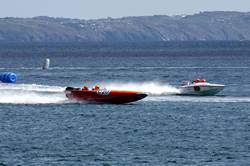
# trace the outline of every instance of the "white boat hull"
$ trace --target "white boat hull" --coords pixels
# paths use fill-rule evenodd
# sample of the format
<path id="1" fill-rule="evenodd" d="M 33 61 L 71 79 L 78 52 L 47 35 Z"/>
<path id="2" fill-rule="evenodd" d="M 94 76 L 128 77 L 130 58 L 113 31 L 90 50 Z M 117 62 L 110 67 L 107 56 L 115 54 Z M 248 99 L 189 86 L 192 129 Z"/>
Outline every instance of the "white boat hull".
<path id="1" fill-rule="evenodd" d="M 181 86 L 179 87 L 180 91 L 180 95 L 196 95 L 207 96 L 214 95 L 218 93 L 223 90 L 225 86 L 220 84 L 201 83 L 195 83 L 197 84 L 192 84 Z"/>

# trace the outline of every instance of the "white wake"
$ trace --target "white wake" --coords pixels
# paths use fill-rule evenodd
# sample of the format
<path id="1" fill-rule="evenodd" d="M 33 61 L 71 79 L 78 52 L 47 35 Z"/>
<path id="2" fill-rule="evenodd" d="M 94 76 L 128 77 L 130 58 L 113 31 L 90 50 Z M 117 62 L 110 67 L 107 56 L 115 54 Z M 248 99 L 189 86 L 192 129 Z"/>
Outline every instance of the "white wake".
<path id="1" fill-rule="evenodd" d="M 250 97 L 243 97 L 225 96 L 149 96 L 143 100 L 146 100 L 144 101 L 157 102 L 183 102 L 188 103 L 186 102 L 193 103 L 249 103 L 250 101 Z"/>
<path id="2" fill-rule="evenodd" d="M 155 102 L 202 102 L 200 103 L 208 102 L 215 103 L 220 102 L 224 103 L 239 102 L 250 102 L 250 97 L 245 97 L 223 96 L 210 96 L 206 97 L 188 96 L 182 96 L 174 95 L 181 93 L 176 87 L 169 85 L 161 83 L 156 82 L 134 83 L 125 83 L 119 82 L 121 83 L 104 83 L 100 84 L 101 88 L 113 89 L 120 90 L 131 90 L 143 92 L 148 94 L 149 96 L 144 99 L 144 101 Z M 71 102 L 65 97 L 64 91 L 65 87 L 55 86 L 42 85 L 32 84 L 6 84 L 0 83 L 0 104 L 58 104 Z"/>
<path id="3" fill-rule="evenodd" d="M 21 104 L 40 104 L 59 103 L 63 103 L 67 101 L 67 99 L 64 94 L 63 92 L 65 88 L 64 87 L 52 86 L 43 85 L 31 84 L 1 84 L 0 82 L 0 103 Z"/>
<path id="4" fill-rule="evenodd" d="M 150 95 L 164 95 L 179 94 L 180 92 L 180 90 L 173 86 L 157 82 L 145 82 L 143 83 L 104 83 L 103 85 L 108 89 L 125 90 L 129 90 L 138 91 L 149 94 Z"/>

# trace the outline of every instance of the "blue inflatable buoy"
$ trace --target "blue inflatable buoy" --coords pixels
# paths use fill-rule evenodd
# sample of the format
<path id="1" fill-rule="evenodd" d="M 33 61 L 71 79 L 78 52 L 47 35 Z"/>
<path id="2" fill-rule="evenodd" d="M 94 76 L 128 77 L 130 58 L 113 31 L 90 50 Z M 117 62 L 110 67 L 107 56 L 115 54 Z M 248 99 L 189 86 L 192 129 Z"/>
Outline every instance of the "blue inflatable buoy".
<path id="1" fill-rule="evenodd" d="M 9 72 L 3 72 L 5 73 L 1 73 L 0 76 L 0 81 L 2 81 L 4 83 L 15 83 L 17 78 L 15 73 Z"/>

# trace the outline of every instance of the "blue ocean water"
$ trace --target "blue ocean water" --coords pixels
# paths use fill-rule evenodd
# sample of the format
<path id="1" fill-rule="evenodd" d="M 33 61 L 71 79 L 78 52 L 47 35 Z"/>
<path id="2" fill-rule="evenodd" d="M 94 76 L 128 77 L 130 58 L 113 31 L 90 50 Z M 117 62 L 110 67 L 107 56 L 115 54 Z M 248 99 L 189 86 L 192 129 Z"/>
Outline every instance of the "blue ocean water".
<path id="1" fill-rule="evenodd" d="M 17 84 L 0 84 L 0 165 L 141 165 L 249 165 L 250 159 L 250 42 L 169 42 L 164 43 L 122 44 L 90 44 L 84 43 L 50 44 L 0 44 L 0 72 L 11 71 L 16 73 L 18 77 Z M 143 100 L 130 104 L 119 105 L 103 104 L 76 103 L 68 101 L 62 92 L 66 86 L 78 86 L 87 85 L 91 87 L 96 84 L 110 88 L 124 88 L 146 92 L 150 95 Z M 176 87 L 183 80 L 191 80 L 197 78 L 206 78 L 209 82 L 225 84 L 226 88 L 218 95 L 210 97 L 178 96 Z M 52 67 L 48 70 L 41 70 L 45 58 L 50 58 Z"/>

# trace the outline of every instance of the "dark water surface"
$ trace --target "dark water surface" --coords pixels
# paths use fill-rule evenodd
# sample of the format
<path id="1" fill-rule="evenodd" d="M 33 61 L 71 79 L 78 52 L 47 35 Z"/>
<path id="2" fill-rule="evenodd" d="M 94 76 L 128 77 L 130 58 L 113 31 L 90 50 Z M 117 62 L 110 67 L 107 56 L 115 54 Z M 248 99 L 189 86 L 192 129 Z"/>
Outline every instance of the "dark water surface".
<path id="1" fill-rule="evenodd" d="M 0 72 L 12 71 L 17 73 L 18 79 L 17 84 L 0 84 L 0 164 L 5 165 L 249 165 L 250 161 L 250 42 L 186 42 L 182 43 L 161 43 L 127 44 L 120 45 L 116 44 L 99 45 L 85 44 L 4 44 L 0 45 Z M 66 86 L 80 86 L 84 84 L 91 86 L 98 84 L 105 87 L 116 88 L 122 87 L 146 92 L 150 95 L 143 100 L 135 103 L 122 105 L 75 103 L 68 101 L 62 92 Z M 198 78 L 205 78 L 210 82 L 226 84 L 226 88 L 218 96 L 206 97 L 198 97 L 180 96 L 174 95 L 178 91 L 175 87 L 183 80 Z M 42 71 L 41 67 L 45 58 L 51 58 L 51 70 Z"/>

